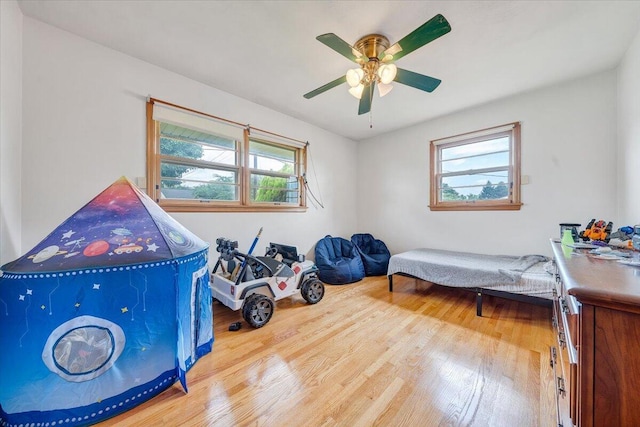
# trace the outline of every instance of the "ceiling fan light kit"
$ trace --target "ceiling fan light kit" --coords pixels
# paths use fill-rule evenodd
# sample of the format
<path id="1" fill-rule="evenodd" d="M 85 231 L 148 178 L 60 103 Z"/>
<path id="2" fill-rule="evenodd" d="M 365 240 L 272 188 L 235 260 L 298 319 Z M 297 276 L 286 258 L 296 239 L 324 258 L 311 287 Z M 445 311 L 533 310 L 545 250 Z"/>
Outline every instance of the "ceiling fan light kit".
<path id="1" fill-rule="evenodd" d="M 371 34 L 360 38 L 353 47 L 333 33 L 319 35 L 316 39 L 348 59 L 358 64 L 359 68 L 349 69 L 344 76 L 338 78 L 304 95 L 305 98 L 309 99 L 345 82 L 350 86 L 349 93 L 360 100 L 358 114 L 363 114 L 370 112 L 374 88 L 377 84 L 378 92 L 381 97 L 389 93 L 393 89 L 392 81 L 428 92 L 432 92 L 442 82 L 435 78 L 398 68 L 393 62 L 434 40 L 451 31 L 450 24 L 442 15 L 438 14 L 407 35 L 392 46 L 386 36 L 378 34 Z"/>

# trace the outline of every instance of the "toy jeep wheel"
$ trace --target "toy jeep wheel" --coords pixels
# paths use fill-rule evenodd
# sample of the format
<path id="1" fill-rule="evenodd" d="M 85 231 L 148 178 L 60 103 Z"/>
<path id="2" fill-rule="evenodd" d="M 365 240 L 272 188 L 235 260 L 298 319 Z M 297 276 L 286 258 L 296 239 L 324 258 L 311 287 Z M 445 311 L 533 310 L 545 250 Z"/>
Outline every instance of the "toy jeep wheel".
<path id="1" fill-rule="evenodd" d="M 316 278 L 309 278 L 302 283 L 301 289 L 301 293 L 304 299 L 310 304 L 315 304 L 319 302 L 323 297 L 325 291 L 323 282 Z"/>
<path id="2" fill-rule="evenodd" d="M 245 301 L 242 310 L 243 317 L 253 328 L 259 328 L 268 323 L 273 314 L 274 308 L 274 304 L 272 300 L 266 296 L 261 294 L 251 294 Z"/>

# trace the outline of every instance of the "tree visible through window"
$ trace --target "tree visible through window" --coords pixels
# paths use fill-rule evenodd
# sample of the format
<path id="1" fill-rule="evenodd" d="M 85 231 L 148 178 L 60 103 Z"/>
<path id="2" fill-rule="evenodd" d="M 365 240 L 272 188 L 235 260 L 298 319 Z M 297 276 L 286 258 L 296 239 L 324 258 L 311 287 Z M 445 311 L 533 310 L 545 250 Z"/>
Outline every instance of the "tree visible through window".
<path id="1" fill-rule="evenodd" d="M 444 139 L 431 141 L 430 151 L 431 155 L 431 198 L 430 209 L 435 210 L 492 210 L 519 209 L 521 205 L 520 200 L 520 126 L 518 122 L 508 125 L 482 130 Z"/>
<path id="2" fill-rule="evenodd" d="M 300 186 L 300 182 L 295 173 L 295 163 L 296 153 L 294 148 L 274 146 L 259 140 L 250 139 L 249 148 L 251 175 L 251 200 L 258 203 L 268 202 L 273 203 L 296 203 Z"/>

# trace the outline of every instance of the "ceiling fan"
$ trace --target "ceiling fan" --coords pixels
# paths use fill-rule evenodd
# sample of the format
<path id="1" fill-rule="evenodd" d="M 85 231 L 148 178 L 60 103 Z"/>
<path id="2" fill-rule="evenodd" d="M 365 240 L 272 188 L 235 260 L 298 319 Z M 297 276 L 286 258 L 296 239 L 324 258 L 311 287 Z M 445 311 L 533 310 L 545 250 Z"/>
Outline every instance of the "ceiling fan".
<path id="1" fill-rule="evenodd" d="M 370 112 L 374 89 L 377 84 L 380 96 L 384 96 L 392 89 L 391 82 L 395 81 L 430 93 L 437 88 L 441 80 L 397 67 L 394 62 L 406 55 L 451 31 L 451 27 L 447 20 L 439 13 L 390 47 L 389 39 L 379 34 L 371 34 L 360 38 L 353 47 L 333 33 L 321 34 L 316 39 L 353 62 L 359 64 L 359 68 L 348 70 L 346 74 L 314 90 L 303 95 L 307 100 L 314 97 L 345 82 L 350 86 L 349 93 L 360 100 L 358 112 L 359 115 Z"/>

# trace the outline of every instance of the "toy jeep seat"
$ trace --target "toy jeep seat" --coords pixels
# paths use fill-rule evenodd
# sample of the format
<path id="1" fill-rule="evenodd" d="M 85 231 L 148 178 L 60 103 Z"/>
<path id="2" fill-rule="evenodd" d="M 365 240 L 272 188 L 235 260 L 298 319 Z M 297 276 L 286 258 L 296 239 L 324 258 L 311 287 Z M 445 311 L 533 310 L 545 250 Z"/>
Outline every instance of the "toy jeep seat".
<path id="1" fill-rule="evenodd" d="M 315 254 L 315 260 L 320 280 L 329 284 L 343 284 L 352 283 L 361 280 L 365 275 L 364 267 L 359 253 L 354 244 L 347 240 L 339 237 L 327 236 L 316 243 Z"/>
<path id="2" fill-rule="evenodd" d="M 282 256 L 282 261 L 286 264 L 290 266 L 295 262 L 304 261 L 304 257 L 300 257 L 296 246 L 287 245 L 276 243 L 271 242 L 269 249 L 273 251 L 274 250 Z"/>
<path id="3" fill-rule="evenodd" d="M 386 275 L 389 261 L 391 255 L 387 247 L 383 241 L 376 239 L 370 234 L 366 233 L 356 234 L 351 236 L 351 241 L 356 247 L 361 255 L 366 275 L 369 276 L 373 276 Z"/>

